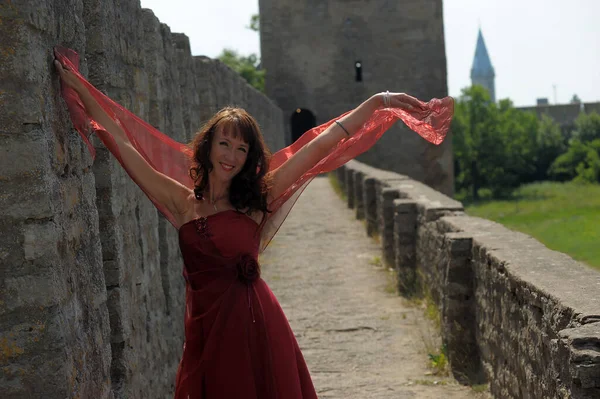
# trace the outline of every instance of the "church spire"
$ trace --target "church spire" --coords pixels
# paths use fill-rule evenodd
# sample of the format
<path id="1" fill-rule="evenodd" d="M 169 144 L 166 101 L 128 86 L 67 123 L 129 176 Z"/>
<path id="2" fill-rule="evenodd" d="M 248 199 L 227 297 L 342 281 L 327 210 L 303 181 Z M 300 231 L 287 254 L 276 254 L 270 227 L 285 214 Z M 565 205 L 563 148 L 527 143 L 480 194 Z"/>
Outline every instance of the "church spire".
<path id="1" fill-rule="evenodd" d="M 492 101 L 495 101 L 495 74 L 483 37 L 481 27 L 479 30 L 475 54 L 471 71 L 471 79 L 473 85 L 477 84 L 483 86 L 489 91 Z"/>

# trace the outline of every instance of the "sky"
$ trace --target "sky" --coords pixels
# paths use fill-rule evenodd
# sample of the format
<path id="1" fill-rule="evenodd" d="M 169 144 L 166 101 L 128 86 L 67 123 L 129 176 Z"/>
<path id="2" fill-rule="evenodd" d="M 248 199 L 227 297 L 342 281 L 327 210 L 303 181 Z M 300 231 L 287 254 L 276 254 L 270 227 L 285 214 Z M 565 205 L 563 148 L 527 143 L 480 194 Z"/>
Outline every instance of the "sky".
<path id="1" fill-rule="evenodd" d="M 496 74 L 496 99 L 510 98 L 516 106 L 534 105 L 537 98 L 544 97 L 552 104 L 569 102 L 575 93 L 584 102 L 600 102 L 600 24 L 597 19 L 600 14 L 600 0 L 489 0 L 444 0 L 444 23 L 449 95 L 460 96 L 461 89 L 470 85 L 470 71 L 473 60 L 478 31 L 481 27 L 488 52 Z M 160 20 L 170 26 L 172 32 L 185 33 L 190 39 L 192 54 L 217 57 L 224 48 L 236 49 L 240 54 L 261 53 L 258 33 L 247 29 L 252 15 L 258 13 L 258 0 L 141 0 L 142 7 L 152 9 Z"/>

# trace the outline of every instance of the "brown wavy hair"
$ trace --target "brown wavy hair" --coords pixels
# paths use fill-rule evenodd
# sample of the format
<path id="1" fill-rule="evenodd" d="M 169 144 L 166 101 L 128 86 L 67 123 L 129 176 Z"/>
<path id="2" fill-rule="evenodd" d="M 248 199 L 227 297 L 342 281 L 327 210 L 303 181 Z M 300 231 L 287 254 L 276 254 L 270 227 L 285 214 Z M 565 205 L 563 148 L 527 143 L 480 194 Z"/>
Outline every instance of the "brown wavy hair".
<path id="1" fill-rule="evenodd" d="M 192 165 L 188 173 L 194 182 L 194 191 L 197 199 L 202 199 L 204 191 L 209 184 L 209 173 L 213 170 L 214 166 L 210 160 L 210 153 L 215 133 L 219 128 L 229 132 L 236 138 L 240 138 L 248 144 L 247 158 L 242 169 L 232 180 L 229 193 L 229 200 L 236 210 L 247 209 L 246 214 L 250 214 L 254 211 L 270 212 L 267 208 L 267 195 L 272 183 L 271 177 L 267 175 L 271 154 L 265 144 L 258 124 L 254 118 L 242 108 L 226 107 L 217 112 L 201 129 L 188 145 L 193 152 Z"/>

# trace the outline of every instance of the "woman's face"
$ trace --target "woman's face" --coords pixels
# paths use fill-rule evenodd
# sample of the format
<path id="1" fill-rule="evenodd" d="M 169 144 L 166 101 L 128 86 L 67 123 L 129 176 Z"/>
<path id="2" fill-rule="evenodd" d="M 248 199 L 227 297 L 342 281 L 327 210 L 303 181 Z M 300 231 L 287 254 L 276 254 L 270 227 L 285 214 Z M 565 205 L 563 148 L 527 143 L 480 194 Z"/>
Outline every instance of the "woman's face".
<path id="1" fill-rule="evenodd" d="M 249 147 L 247 143 L 242 140 L 241 135 L 236 138 L 225 129 L 217 129 L 213 138 L 210 156 L 210 160 L 213 165 L 213 172 L 215 177 L 221 181 L 229 181 L 242 170 L 247 158 Z"/>

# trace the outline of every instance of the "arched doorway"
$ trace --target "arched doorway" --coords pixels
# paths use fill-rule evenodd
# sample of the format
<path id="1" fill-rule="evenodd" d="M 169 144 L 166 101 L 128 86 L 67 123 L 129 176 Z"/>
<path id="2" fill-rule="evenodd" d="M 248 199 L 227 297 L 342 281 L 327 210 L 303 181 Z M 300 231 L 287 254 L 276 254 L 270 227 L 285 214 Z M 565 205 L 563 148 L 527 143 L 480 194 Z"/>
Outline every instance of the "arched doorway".
<path id="1" fill-rule="evenodd" d="M 290 119 L 291 125 L 292 139 L 292 143 L 296 141 L 301 135 L 312 128 L 316 126 L 316 119 L 313 113 L 306 109 L 297 108 L 292 114 Z"/>

